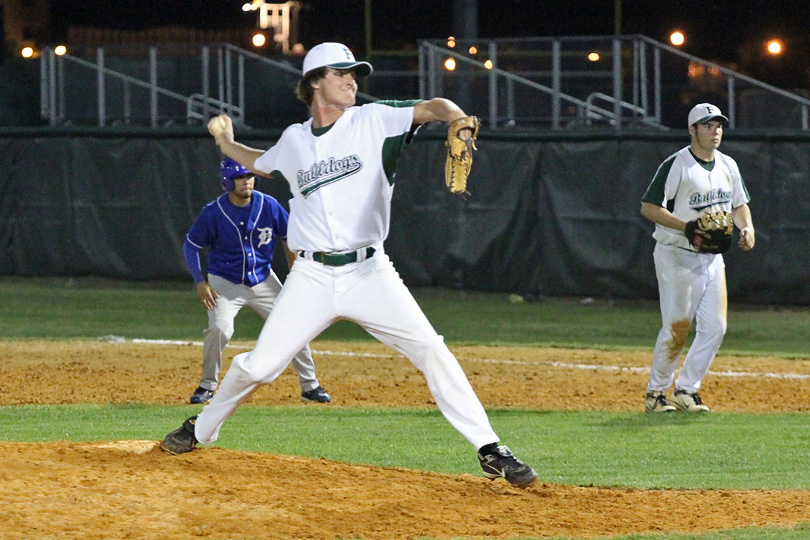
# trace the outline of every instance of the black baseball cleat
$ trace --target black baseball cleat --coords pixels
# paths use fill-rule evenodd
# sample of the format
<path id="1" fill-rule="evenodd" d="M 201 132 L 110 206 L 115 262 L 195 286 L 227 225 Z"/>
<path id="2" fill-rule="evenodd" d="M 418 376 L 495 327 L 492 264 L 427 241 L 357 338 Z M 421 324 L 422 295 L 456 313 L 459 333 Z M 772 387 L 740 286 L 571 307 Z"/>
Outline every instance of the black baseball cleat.
<path id="1" fill-rule="evenodd" d="M 212 399 L 214 395 L 214 391 L 210 390 L 200 387 L 198 387 L 190 397 L 190 404 L 206 404 Z"/>
<path id="2" fill-rule="evenodd" d="M 185 453 L 192 451 L 198 443 L 194 433 L 197 416 L 196 415 L 187 419 L 181 427 L 169 433 L 160 445 L 160 449 L 165 452 L 174 455 Z"/>
<path id="3" fill-rule="evenodd" d="M 533 483 L 538 477 L 537 473 L 528 465 L 516 458 L 508 447 L 503 445 L 497 446 L 494 444 L 482 447 L 479 451 L 478 455 L 484 476 L 492 480 L 499 478 L 504 478 L 511 484 L 517 487 L 525 487 Z"/>
<path id="4" fill-rule="evenodd" d="M 316 388 L 308 391 L 302 392 L 301 397 L 302 401 L 322 403 L 327 403 L 331 402 L 331 396 L 327 393 L 323 387 L 319 386 Z"/>

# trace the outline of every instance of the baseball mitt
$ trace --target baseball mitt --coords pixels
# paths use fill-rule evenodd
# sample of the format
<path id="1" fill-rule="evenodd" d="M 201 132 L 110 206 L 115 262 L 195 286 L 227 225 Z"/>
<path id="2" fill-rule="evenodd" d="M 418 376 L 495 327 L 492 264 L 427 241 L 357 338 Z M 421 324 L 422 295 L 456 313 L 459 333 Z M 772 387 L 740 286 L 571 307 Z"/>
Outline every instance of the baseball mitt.
<path id="1" fill-rule="evenodd" d="M 468 116 L 452 121 L 449 127 L 446 145 L 448 152 L 445 170 L 446 185 L 451 193 L 459 195 L 466 200 L 470 194 L 467 190 L 467 181 L 473 160 L 472 151 L 477 149 L 475 143 L 480 125 L 479 119 L 474 116 Z M 459 137 L 459 132 L 468 128 L 471 132 L 470 139 L 464 140 Z"/>
<path id="2" fill-rule="evenodd" d="M 685 234 L 690 243 L 699 253 L 724 253 L 730 248 L 732 240 L 733 222 L 731 212 L 719 212 L 707 213 L 694 220 L 687 222 L 685 230 Z"/>

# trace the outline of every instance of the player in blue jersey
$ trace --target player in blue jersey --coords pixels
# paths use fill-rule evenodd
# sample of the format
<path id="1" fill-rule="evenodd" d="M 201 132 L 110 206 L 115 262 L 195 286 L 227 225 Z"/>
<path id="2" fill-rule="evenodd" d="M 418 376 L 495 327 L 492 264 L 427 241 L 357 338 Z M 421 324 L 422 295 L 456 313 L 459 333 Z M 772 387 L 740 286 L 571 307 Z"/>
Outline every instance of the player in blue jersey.
<path id="1" fill-rule="evenodd" d="M 273 197 L 255 190 L 255 176 L 249 170 L 227 156 L 220 165 L 222 187 L 225 193 L 205 206 L 187 235 L 183 247 L 183 253 L 200 301 L 207 310 L 209 322 L 204 334 L 202 377 L 198 387 L 191 396 L 191 403 L 202 404 L 211 400 L 217 387 L 223 350 L 233 335 L 235 318 L 242 307 L 249 306 L 265 320 L 270 313 L 282 286 L 271 267 L 276 239 L 282 242 L 290 268 L 296 258 L 286 244 L 288 213 Z M 331 401 L 329 394 L 321 387 L 316 377 L 314 363 L 308 344 L 293 357 L 292 362 L 298 374 L 302 391 L 301 400 L 324 403 Z M 199 254 L 204 247 L 210 247 L 207 267 L 208 281 L 203 275 Z"/>

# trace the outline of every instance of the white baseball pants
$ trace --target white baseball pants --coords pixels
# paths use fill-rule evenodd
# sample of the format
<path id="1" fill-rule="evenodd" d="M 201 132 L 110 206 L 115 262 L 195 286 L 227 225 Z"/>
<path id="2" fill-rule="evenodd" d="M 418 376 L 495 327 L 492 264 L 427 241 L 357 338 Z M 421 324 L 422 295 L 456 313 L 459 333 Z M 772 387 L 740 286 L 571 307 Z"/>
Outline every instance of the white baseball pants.
<path id="1" fill-rule="evenodd" d="M 443 415 L 476 449 L 499 440 L 491 427 L 485 411 L 458 362 L 429 322 L 396 271 L 385 253 L 379 250 L 372 257 L 362 262 L 333 267 L 301 258 L 296 260 L 272 311 L 265 324 L 253 351 L 237 355 L 213 399 L 203 410 L 196 421 L 195 434 L 198 441 L 205 444 L 216 440 L 223 422 L 262 384 L 270 383 L 281 374 L 294 354 L 334 322 L 343 319 L 354 321 L 379 340 L 405 355 L 424 374 L 429 389 Z"/>
<path id="2" fill-rule="evenodd" d="M 727 328 L 727 294 L 724 261 L 722 255 L 695 253 L 672 246 L 657 243 L 654 252 L 654 259 L 659 288 L 660 306 L 663 326 L 658 334 L 647 391 L 666 391 L 675 381 L 675 388 L 692 393 L 697 392 L 720 347 Z M 676 380 L 674 376 L 693 320 L 697 320 L 695 336 Z"/>
<path id="3" fill-rule="evenodd" d="M 234 333 L 234 320 L 240 310 L 246 306 L 250 307 L 261 317 L 266 320 L 272 310 L 282 287 L 275 273 L 271 272 L 266 280 L 252 287 L 242 284 L 235 284 L 218 276 L 209 274 L 209 284 L 219 295 L 214 309 L 208 311 L 209 324 L 204 333 L 202 374 L 199 386 L 212 391 L 217 388 L 222 360 L 222 353 Z M 315 372 L 314 361 L 308 344 L 292 357 L 292 363 L 298 375 L 301 387 L 304 392 L 317 388 L 319 384 Z"/>

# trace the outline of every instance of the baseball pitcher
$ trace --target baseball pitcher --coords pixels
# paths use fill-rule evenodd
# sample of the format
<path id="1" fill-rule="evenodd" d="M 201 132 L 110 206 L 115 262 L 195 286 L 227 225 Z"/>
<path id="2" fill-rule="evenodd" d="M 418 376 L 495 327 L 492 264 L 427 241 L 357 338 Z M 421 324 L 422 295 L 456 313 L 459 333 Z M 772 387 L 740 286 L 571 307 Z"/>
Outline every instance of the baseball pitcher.
<path id="1" fill-rule="evenodd" d="M 334 322 L 345 318 L 358 323 L 374 337 L 407 356 L 424 375 L 432 395 L 444 416 L 478 451 L 479 462 L 487 478 L 504 478 L 515 486 L 526 486 L 538 478 L 536 472 L 500 443 L 483 408 L 455 357 L 437 334 L 398 275 L 383 246 L 388 233 L 397 158 L 419 125 L 435 121 L 450 122 L 445 183 L 451 192 L 467 197 L 467 180 L 478 122 L 447 99 L 379 102 L 356 107 L 357 77 L 371 75 L 372 65 L 356 61 L 350 50 L 340 43 L 323 43 L 311 49 L 304 59 L 303 74 L 296 95 L 311 107 L 312 119 L 286 128 L 276 145 L 266 151 L 235 143 L 231 119 L 223 114 L 211 120 L 208 127 L 223 152 L 254 171 L 288 183 L 292 194 L 288 232 L 288 245 L 298 256 L 253 351 L 236 356 L 216 395 L 198 417 L 192 417 L 165 438 L 161 448 L 170 453 L 188 452 L 198 444 L 214 442 L 224 422 L 261 384 L 273 381 L 284 369 L 292 355 Z"/>

